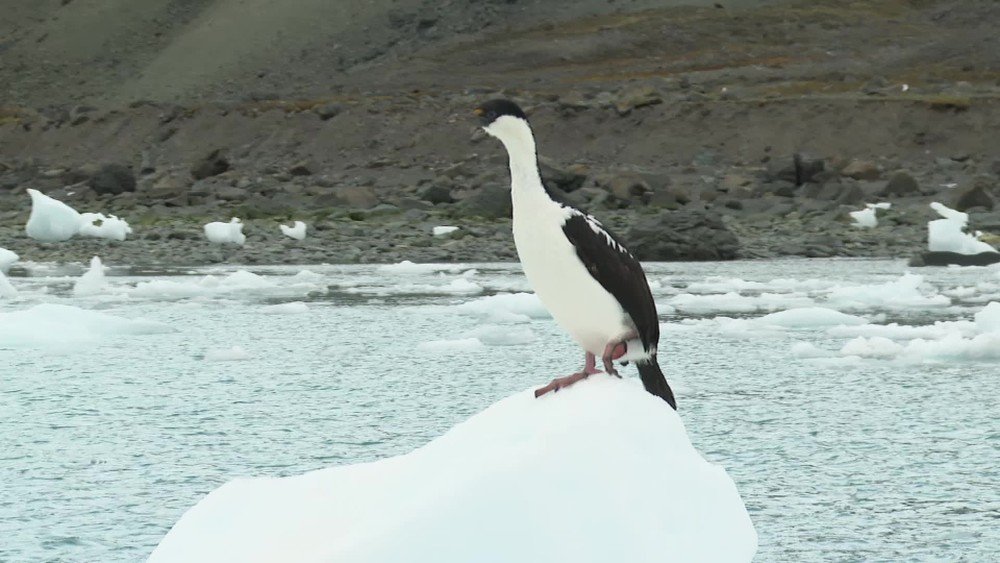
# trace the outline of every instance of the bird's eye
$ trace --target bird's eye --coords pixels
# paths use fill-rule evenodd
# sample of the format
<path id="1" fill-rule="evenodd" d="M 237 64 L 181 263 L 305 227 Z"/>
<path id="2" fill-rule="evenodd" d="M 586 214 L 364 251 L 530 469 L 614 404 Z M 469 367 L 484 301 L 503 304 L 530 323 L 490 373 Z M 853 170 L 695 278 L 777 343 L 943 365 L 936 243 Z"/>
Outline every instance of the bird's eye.
<path id="1" fill-rule="evenodd" d="M 488 110 L 487 117 L 492 120 L 497 118 L 498 116 L 496 112 L 492 110 Z"/>

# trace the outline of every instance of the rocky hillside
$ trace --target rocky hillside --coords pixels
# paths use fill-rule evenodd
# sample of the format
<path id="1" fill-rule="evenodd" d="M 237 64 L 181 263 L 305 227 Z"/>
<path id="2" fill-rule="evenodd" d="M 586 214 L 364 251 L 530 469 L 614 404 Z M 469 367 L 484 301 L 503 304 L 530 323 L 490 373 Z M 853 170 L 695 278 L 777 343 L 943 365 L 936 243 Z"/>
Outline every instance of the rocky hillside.
<path id="1" fill-rule="evenodd" d="M 993 205 L 1000 192 L 1000 156 L 993 145 L 1000 122 L 1000 4 L 988 0 L 910 1 L 697 2 L 387 1 L 343 3 L 306 0 L 295 5 L 257 0 L 48 0 L 34 3 L 2 2 L 11 16 L 0 21 L 0 197 L 0 244 L 34 259 L 84 260 L 94 251 L 113 260 L 173 263 L 511 259 L 502 147 L 477 132 L 470 111 L 479 101 L 504 94 L 529 109 L 548 176 L 573 202 L 605 219 L 651 259 L 755 257 L 779 255 L 906 255 L 923 246 L 930 200 L 969 208 L 979 229 L 1000 231 Z M 83 210 L 112 212 L 133 221 L 136 236 L 120 245 L 83 240 L 45 248 L 22 235 L 32 186 Z M 249 241 L 244 249 L 222 249 L 201 241 L 200 224 L 234 215 L 246 219 Z M 875 200 L 895 203 L 877 230 L 850 227 L 847 212 Z M 302 243 L 280 238 L 276 222 L 292 218 L 310 222 L 312 236 Z M 429 229 L 442 223 L 463 225 L 457 236 L 430 238 Z"/>

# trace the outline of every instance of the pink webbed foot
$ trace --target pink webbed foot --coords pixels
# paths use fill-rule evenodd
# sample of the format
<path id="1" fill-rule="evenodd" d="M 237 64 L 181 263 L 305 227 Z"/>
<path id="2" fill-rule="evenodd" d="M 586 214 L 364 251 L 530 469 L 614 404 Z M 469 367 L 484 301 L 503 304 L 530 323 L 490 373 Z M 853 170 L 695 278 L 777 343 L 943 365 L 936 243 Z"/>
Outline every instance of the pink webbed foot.
<path id="1" fill-rule="evenodd" d="M 613 361 L 625 355 L 627 351 L 627 344 L 624 342 L 619 342 L 615 343 L 610 343 L 606 346 L 602 357 L 602 361 L 606 372 L 617 377 L 621 377 L 613 365 Z"/>
<path id="2" fill-rule="evenodd" d="M 548 385 L 535 390 L 534 395 L 537 398 L 552 390 L 556 392 L 561 388 L 566 387 L 601 371 L 596 368 L 596 359 L 593 354 L 587 353 L 584 368 L 579 372 L 552 380 Z"/>

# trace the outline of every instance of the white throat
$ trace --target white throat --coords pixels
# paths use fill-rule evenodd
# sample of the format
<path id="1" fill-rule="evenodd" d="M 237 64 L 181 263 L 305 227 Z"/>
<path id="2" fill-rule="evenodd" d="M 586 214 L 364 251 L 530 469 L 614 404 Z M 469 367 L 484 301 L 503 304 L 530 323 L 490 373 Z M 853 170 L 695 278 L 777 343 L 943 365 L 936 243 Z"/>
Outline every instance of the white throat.
<path id="1" fill-rule="evenodd" d="M 508 152 L 511 177 L 512 193 L 515 203 L 522 196 L 547 196 L 544 191 L 538 169 L 535 143 L 531 129 L 526 120 L 517 117 L 504 115 L 498 118 L 485 129 L 486 132 L 500 140 Z"/>

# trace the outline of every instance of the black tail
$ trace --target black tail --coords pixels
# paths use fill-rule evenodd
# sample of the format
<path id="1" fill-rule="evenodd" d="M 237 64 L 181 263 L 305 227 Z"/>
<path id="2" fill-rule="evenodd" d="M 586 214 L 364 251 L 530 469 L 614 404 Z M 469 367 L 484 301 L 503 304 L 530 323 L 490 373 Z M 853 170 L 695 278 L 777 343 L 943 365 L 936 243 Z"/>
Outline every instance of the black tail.
<path id="1" fill-rule="evenodd" d="M 636 363 L 642 383 L 647 391 L 652 394 L 663 399 L 675 410 L 677 409 L 676 401 L 674 395 L 663 374 L 654 355 L 649 360 L 641 360 Z"/>

